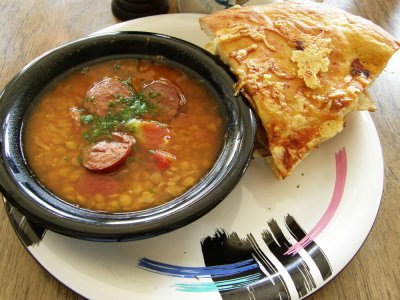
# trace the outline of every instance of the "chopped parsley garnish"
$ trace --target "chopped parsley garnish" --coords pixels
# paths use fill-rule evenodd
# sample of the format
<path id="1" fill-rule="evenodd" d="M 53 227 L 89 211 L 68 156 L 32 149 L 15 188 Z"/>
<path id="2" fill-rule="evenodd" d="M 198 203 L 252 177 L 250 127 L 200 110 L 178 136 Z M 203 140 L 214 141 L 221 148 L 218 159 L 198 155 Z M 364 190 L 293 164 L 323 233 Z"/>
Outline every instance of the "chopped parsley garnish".
<path id="1" fill-rule="evenodd" d="M 143 93 L 134 93 L 132 92 L 130 97 L 123 95 L 115 95 L 115 100 L 108 103 L 109 109 L 108 113 L 104 116 L 99 116 L 88 114 L 81 115 L 81 124 L 87 126 L 87 130 L 83 131 L 83 137 L 90 141 L 95 141 L 103 137 L 109 136 L 112 132 L 121 128 L 132 119 L 139 118 L 146 113 L 150 113 L 154 114 L 156 107 L 154 104 L 150 103 Z"/>
<path id="2" fill-rule="evenodd" d="M 127 163 L 140 162 L 138 158 L 135 156 L 129 156 L 127 160 L 129 162 Z"/>
<path id="3" fill-rule="evenodd" d="M 121 67 L 120 63 L 116 63 L 115 65 L 114 63 L 113 70 L 114 72 L 118 71 L 122 68 Z"/>
<path id="4" fill-rule="evenodd" d="M 148 96 L 151 98 L 159 97 L 161 94 L 158 92 L 153 91 L 155 90 L 150 89 L 148 93 Z"/>
<path id="5" fill-rule="evenodd" d="M 130 85 L 131 81 L 131 77 L 130 76 L 125 80 L 121 80 L 121 84 L 122 83 L 128 86 L 131 91 L 131 86 Z"/>
<path id="6" fill-rule="evenodd" d="M 94 117 L 94 116 L 89 114 L 87 115 L 82 115 L 81 118 L 81 122 L 85 125 L 87 125 L 93 121 Z"/>

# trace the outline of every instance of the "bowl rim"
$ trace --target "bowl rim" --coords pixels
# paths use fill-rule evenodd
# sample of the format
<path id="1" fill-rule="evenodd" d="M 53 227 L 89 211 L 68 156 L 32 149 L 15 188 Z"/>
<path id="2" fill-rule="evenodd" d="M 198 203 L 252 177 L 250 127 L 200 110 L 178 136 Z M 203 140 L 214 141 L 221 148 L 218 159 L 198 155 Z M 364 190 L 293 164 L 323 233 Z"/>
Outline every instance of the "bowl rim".
<path id="1" fill-rule="evenodd" d="M 5 117 L 1 119 L 2 125 L 2 132 L 0 138 L 1 148 L 0 179 L 0 190 L 5 198 L 31 220 L 42 225 L 46 228 L 70 236 L 88 239 L 103 240 L 116 240 L 137 239 L 157 235 L 180 227 L 194 221 L 209 211 L 218 204 L 229 194 L 245 172 L 251 159 L 256 129 L 256 122 L 254 113 L 243 100 L 241 95 L 234 95 L 233 87 L 234 77 L 225 64 L 221 60 L 204 49 L 187 41 L 174 37 L 158 33 L 135 31 L 116 32 L 95 34 L 66 43 L 44 53 L 23 67 L 6 86 L 0 96 L 0 115 Z M 7 107 L 6 100 L 14 94 L 20 95 L 14 89 L 33 72 L 59 55 L 67 60 L 70 50 L 82 51 L 87 43 L 111 43 L 137 38 L 170 44 L 193 55 L 199 55 L 203 61 L 199 62 L 210 68 L 230 84 L 230 92 L 223 98 L 232 97 L 234 101 L 229 102 L 236 115 L 231 118 L 237 118 L 235 125 L 239 125 L 230 141 L 237 151 L 224 153 L 227 143 L 220 153 L 226 155 L 219 166 L 225 172 L 217 174 L 216 166 L 220 160 L 220 156 L 214 166 L 205 176 L 214 175 L 213 179 L 206 188 L 197 191 L 193 188 L 164 205 L 141 211 L 122 213 L 102 213 L 84 210 L 65 202 L 57 209 L 39 197 L 43 196 L 60 199 L 49 191 L 39 196 L 32 193 L 29 186 L 24 185 L 27 178 L 12 169 L 24 167 L 15 163 L 13 154 L 19 153 L 23 158 L 22 143 L 21 139 L 23 128 L 23 120 L 13 120 L 12 107 Z M 205 195 L 208 201 L 188 201 L 184 196 L 190 193 L 198 199 Z M 10 142 L 11 135 L 19 139 L 18 149 L 14 149 Z M 230 186 L 219 186 L 223 180 L 230 181 Z M 8 131 L 19 127 L 14 124 L 21 125 L 18 133 Z M 186 208 L 197 212 L 193 214 L 187 214 Z M 93 58 L 73 65 L 79 65 L 94 59 Z M 68 71 L 67 66 L 58 75 Z M 75 215 L 77 209 L 80 213 L 79 217 Z M 226 100 L 222 100 L 223 104 L 227 105 Z M 37 93 L 47 85 L 44 84 Z M 36 98 L 31 96 L 30 102 Z M 215 83 L 210 84 L 215 88 Z M 28 167 L 25 160 L 25 168 Z"/>

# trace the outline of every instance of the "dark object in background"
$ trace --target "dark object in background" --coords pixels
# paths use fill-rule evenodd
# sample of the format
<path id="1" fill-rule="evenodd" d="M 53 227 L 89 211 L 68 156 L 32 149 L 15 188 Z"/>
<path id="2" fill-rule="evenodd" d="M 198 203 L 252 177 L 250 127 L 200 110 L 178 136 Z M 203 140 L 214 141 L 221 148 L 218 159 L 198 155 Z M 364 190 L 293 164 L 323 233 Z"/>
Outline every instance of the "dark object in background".
<path id="1" fill-rule="evenodd" d="M 154 15 L 167 13 L 169 8 L 168 0 L 112 0 L 111 8 L 114 16 L 123 21 L 142 17 Z"/>

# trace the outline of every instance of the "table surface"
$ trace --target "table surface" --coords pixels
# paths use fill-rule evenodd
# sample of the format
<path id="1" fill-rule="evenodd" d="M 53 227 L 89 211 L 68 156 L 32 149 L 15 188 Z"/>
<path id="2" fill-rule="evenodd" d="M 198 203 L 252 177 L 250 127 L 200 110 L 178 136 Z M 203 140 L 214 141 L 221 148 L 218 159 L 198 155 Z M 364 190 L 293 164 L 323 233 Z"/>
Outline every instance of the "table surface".
<path id="1" fill-rule="evenodd" d="M 392 58 L 387 69 L 383 72 L 370 89 L 370 93 L 377 103 L 378 111 L 372 114 L 382 145 L 385 167 L 385 180 L 382 200 L 379 212 L 373 228 L 362 248 L 344 270 L 327 285 L 313 295 L 308 299 L 400 299 L 400 257 L 399 253 L 400 239 L 400 150 L 400 101 L 400 52 Z M 1 72 L 0 91 L 7 83 L 25 64 L 44 52 L 66 42 L 82 37 L 100 29 L 120 22 L 111 13 L 111 0 L 0 0 L 0 68 Z M 0 209 L 1 234 L 0 249 L 0 299 L 83 299 L 67 288 L 52 277 L 32 258 L 20 242 L 9 222 L 4 209 Z M 327 0 L 328 3 L 369 19 L 381 26 L 400 40 L 400 0 Z M 176 0 L 170 2 L 170 13 L 177 12 Z"/>

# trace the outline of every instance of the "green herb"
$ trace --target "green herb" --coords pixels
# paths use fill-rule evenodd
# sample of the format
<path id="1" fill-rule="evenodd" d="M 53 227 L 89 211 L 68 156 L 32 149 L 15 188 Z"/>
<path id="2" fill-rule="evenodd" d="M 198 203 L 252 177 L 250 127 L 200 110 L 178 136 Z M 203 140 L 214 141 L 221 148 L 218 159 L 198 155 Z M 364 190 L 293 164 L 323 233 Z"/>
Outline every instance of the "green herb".
<path id="1" fill-rule="evenodd" d="M 68 160 L 68 156 L 64 156 L 63 158 L 65 162 L 66 161 Z"/>
<path id="2" fill-rule="evenodd" d="M 102 137 L 106 137 L 116 130 L 120 127 L 124 127 L 131 119 L 139 118 L 146 113 L 154 113 L 157 107 L 145 97 L 143 93 L 133 93 L 132 91 L 131 96 L 127 97 L 126 95 L 118 94 L 116 100 L 109 103 L 109 108 L 118 107 L 118 111 L 115 109 L 110 109 L 108 113 L 104 116 L 84 115 L 81 118 L 81 124 L 87 126 L 87 130 L 83 131 L 83 137 L 90 141 L 96 141 Z"/>
<path id="3" fill-rule="evenodd" d="M 137 157 L 133 156 L 129 156 L 127 160 L 129 164 L 130 163 L 135 162 L 139 162 L 139 159 Z"/>
<path id="4" fill-rule="evenodd" d="M 154 98 L 158 95 L 160 95 L 159 91 L 157 94 L 154 90 L 150 89 L 148 93 L 148 94 L 150 98 Z"/>
<path id="5" fill-rule="evenodd" d="M 121 65 L 119 63 L 115 63 L 117 64 L 114 64 L 113 69 L 114 72 L 116 72 L 120 70 L 121 69 Z"/>
<path id="6" fill-rule="evenodd" d="M 128 85 L 129 88 L 131 88 L 130 85 L 131 81 L 131 77 L 130 76 L 125 80 L 121 80 L 121 83 Z"/>
<path id="7" fill-rule="evenodd" d="M 87 125 L 91 123 L 93 121 L 94 117 L 94 116 L 89 114 L 87 115 L 82 115 L 80 119 L 83 124 Z"/>
<path id="8" fill-rule="evenodd" d="M 84 131 L 82 135 L 84 139 L 89 140 L 91 136 L 89 132 L 88 131 Z"/>

